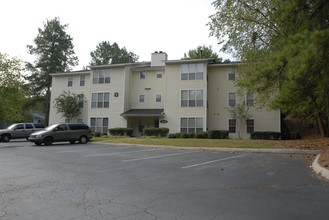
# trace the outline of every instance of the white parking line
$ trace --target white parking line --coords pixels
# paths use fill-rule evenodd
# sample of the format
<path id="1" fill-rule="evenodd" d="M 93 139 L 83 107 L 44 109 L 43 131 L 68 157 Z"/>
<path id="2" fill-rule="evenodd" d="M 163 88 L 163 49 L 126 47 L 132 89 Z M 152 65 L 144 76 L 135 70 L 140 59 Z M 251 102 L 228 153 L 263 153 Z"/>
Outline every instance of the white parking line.
<path id="1" fill-rule="evenodd" d="M 191 151 L 187 152 L 179 153 L 169 154 L 157 156 L 148 157 L 140 158 L 133 159 L 123 160 L 123 162 L 127 162 L 136 161 L 142 160 L 153 159 L 166 157 L 180 155 L 192 153 L 198 152 L 200 151 Z"/>
<path id="2" fill-rule="evenodd" d="M 110 153 L 105 153 L 95 154 L 87 155 L 84 157 L 89 157 L 102 156 L 106 156 L 118 154 L 131 153 L 140 152 L 149 151 L 153 151 L 158 150 L 161 148 L 158 148 L 154 149 L 146 149 L 142 150 L 130 151 L 114 152 Z"/>
<path id="3" fill-rule="evenodd" d="M 205 162 L 191 165 L 182 167 L 182 169 L 184 169 L 194 167 L 208 164 L 221 161 L 227 160 L 231 159 L 245 156 L 251 154 L 249 153 L 245 154 L 244 154 L 230 157 L 224 158 L 219 159 Z"/>
<path id="4" fill-rule="evenodd" d="M 106 148 L 97 148 L 91 149 L 77 150 L 61 151 L 55 152 L 58 153 L 67 153 L 82 152 L 90 151 L 101 150 L 107 150 L 111 149 L 111 150 L 115 149 L 128 148 L 126 147 L 108 147 Z"/>

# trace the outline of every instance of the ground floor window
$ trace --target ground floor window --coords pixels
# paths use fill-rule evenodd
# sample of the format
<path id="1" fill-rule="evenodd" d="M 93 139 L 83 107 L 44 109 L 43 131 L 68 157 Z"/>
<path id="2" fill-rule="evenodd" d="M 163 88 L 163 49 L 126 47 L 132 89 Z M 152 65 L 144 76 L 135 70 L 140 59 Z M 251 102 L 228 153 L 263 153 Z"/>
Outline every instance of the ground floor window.
<path id="1" fill-rule="evenodd" d="M 203 130 L 203 118 L 201 117 L 182 117 L 180 121 L 180 132 L 183 133 L 195 133 L 202 132 Z"/>
<path id="2" fill-rule="evenodd" d="M 253 119 L 249 119 L 246 121 L 247 127 L 247 133 L 253 133 L 254 131 L 254 120 Z"/>
<path id="3" fill-rule="evenodd" d="M 90 123 L 90 127 L 93 132 L 101 132 L 103 134 L 107 134 L 108 132 L 108 128 L 109 122 L 108 118 L 98 117 L 93 118 L 92 116 Z"/>
<path id="4" fill-rule="evenodd" d="M 157 118 L 158 119 L 154 119 L 154 128 L 159 128 L 159 119 Z"/>
<path id="5" fill-rule="evenodd" d="M 236 119 L 229 119 L 229 133 L 236 133 Z"/>

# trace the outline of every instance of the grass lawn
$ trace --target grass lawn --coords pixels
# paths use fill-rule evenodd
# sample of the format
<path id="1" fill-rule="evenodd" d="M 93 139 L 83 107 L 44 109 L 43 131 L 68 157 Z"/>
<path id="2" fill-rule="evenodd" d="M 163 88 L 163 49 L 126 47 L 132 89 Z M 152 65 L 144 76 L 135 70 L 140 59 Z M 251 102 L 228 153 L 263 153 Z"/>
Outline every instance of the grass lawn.
<path id="1" fill-rule="evenodd" d="M 97 142 L 101 142 L 117 144 L 129 144 L 152 145 L 172 146 L 183 147 L 210 147 L 233 148 L 271 148 L 275 144 L 270 142 L 260 140 L 253 140 L 247 139 L 249 140 L 225 139 L 206 139 L 186 138 L 188 139 L 182 138 L 167 138 L 145 137 L 136 138 L 132 137 L 94 137 L 91 141 Z"/>

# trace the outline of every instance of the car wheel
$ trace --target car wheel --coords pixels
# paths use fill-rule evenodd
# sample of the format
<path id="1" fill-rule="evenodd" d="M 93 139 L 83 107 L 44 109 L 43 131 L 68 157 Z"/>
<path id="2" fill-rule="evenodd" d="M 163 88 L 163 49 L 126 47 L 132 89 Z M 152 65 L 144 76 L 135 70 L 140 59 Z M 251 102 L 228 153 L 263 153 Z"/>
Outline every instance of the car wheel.
<path id="1" fill-rule="evenodd" d="M 74 144 L 76 142 L 74 141 L 70 141 L 71 144 Z"/>
<path id="2" fill-rule="evenodd" d="M 45 142 L 43 143 L 47 146 L 52 145 L 53 140 L 52 137 L 46 137 L 43 142 Z"/>
<path id="3" fill-rule="evenodd" d="M 86 136 L 81 136 L 79 140 L 80 143 L 84 144 L 88 142 L 88 140 Z"/>
<path id="4" fill-rule="evenodd" d="M 12 137 L 8 134 L 5 134 L 1 136 L 2 141 L 5 142 L 9 142 L 11 138 Z"/>

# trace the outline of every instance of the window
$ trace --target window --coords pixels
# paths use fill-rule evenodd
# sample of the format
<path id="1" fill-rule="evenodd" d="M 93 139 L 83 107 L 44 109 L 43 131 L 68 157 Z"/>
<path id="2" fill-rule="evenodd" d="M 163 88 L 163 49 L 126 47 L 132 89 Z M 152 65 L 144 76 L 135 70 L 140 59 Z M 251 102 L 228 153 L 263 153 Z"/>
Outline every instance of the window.
<path id="1" fill-rule="evenodd" d="M 156 74 L 156 78 L 162 78 L 163 72 L 157 72 Z"/>
<path id="2" fill-rule="evenodd" d="M 247 119 L 246 123 L 247 125 L 247 133 L 253 133 L 254 131 L 254 120 L 252 119 Z"/>
<path id="3" fill-rule="evenodd" d="M 159 128 L 159 119 L 157 118 L 158 119 L 154 119 L 154 128 Z"/>
<path id="4" fill-rule="evenodd" d="M 139 73 L 140 79 L 145 79 L 146 77 L 146 72 L 141 72 Z"/>
<path id="5" fill-rule="evenodd" d="M 184 118 L 186 117 L 182 118 L 181 117 L 180 128 L 180 132 L 183 133 L 198 133 L 203 131 L 203 118 L 201 117 L 188 117 Z"/>
<path id="6" fill-rule="evenodd" d="M 156 94 L 156 102 L 161 102 L 161 94 Z"/>
<path id="7" fill-rule="evenodd" d="M 236 133 L 236 119 L 229 119 L 229 133 Z"/>
<path id="8" fill-rule="evenodd" d="M 80 86 L 85 86 L 85 75 L 80 75 Z"/>
<path id="9" fill-rule="evenodd" d="M 95 70 L 93 74 L 93 84 L 99 84 L 110 83 L 111 79 L 111 70 Z"/>
<path id="10" fill-rule="evenodd" d="M 181 80 L 203 80 L 204 64 L 200 63 L 198 64 L 182 64 L 181 67 Z"/>
<path id="11" fill-rule="evenodd" d="M 16 130 L 21 129 L 25 129 L 24 124 L 19 124 L 18 125 L 17 124 L 15 128 Z"/>
<path id="12" fill-rule="evenodd" d="M 32 124 L 25 124 L 25 128 L 28 129 L 33 129 L 34 128 Z"/>
<path id="13" fill-rule="evenodd" d="M 78 104 L 79 108 L 83 108 L 84 100 L 84 95 L 83 94 L 79 94 L 78 97 Z"/>
<path id="14" fill-rule="evenodd" d="M 109 108 L 109 94 L 110 96 L 109 92 L 104 92 L 106 93 L 92 93 L 92 97 L 91 108 Z"/>
<path id="15" fill-rule="evenodd" d="M 228 80 L 235 80 L 235 68 L 231 68 L 229 73 L 228 74 Z"/>
<path id="16" fill-rule="evenodd" d="M 72 87 L 73 85 L 73 76 L 68 76 L 68 87 Z"/>
<path id="17" fill-rule="evenodd" d="M 181 107 L 203 107 L 203 90 L 181 90 Z"/>
<path id="18" fill-rule="evenodd" d="M 234 107 L 236 104 L 236 93 L 231 92 L 229 93 L 228 94 L 228 102 L 229 106 Z"/>
<path id="19" fill-rule="evenodd" d="M 145 101 L 145 95 L 139 95 L 139 101 L 140 103 L 144 103 Z"/>
<path id="20" fill-rule="evenodd" d="M 248 106 L 254 106 L 254 94 L 252 93 L 247 93 L 246 98 L 247 107 Z"/>
<path id="21" fill-rule="evenodd" d="M 96 117 L 92 117 L 91 120 L 90 127 L 93 132 L 101 132 L 103 134 L 107 134 L 108 132 L 108 128 L 109 122 L 108 118 Z"/>

